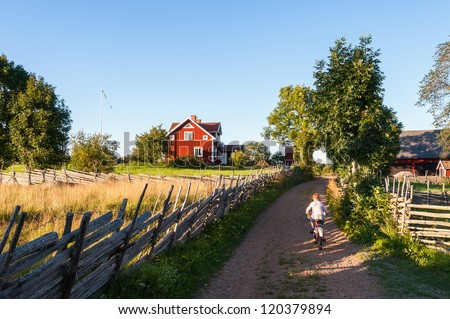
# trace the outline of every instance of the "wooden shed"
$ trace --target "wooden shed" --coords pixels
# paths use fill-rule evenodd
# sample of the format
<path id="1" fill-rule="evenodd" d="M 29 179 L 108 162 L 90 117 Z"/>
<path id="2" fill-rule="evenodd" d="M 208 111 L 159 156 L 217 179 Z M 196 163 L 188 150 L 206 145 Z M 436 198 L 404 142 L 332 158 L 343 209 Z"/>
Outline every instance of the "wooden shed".
<path id="1" fill-rule="evenodd" d="M 450 177 L 450 160 L 440 160 L 436 169 L 437 171 L 438 176 L 443 177 Z"/>

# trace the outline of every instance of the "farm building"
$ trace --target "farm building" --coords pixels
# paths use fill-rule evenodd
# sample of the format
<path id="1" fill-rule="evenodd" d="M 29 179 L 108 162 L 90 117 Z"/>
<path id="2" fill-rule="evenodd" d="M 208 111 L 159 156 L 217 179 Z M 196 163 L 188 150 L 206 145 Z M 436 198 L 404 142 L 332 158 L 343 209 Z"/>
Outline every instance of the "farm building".
<path id="1" fill-rule="evenodd" d="M 390 172 L 393 174 L 403 171 L 409 171 L 417 176 L 430 175 L 435 175 L 437 165 L 441 159 L 440 155 L 442 150 L 437 141 L 437 136 L 441 130 L 405 130 L 400 135 L 400 150 Z"/>
<path id="2" fill-rule="evenodd" d="M 450 160 L 440 160 L 436 169 L 437 173 L 438 176 L 443 177 L 450 177 Z"/>
<path id="3" fill-rule="evenodd" d="M 285 154 L 285 167 L 289 167 L 293 165 L 294 163 L 294 154 L 293 147 L 289 146 L 286 146 L 284 150 Z"/>
<path id="4" fill-rule="evenodd" d="M 196 115 L 192 115 L 181 122 L 173 122 L 168 132 L 169 144 L 169 157 L 172 161 L 179 157 L 188 156 L 193 156 L 198 158 L 207 163 L 219 163 L 226 164 L 226 158 L 223 154 L 224 145 L 220 140 L 222 133 L 221 122 L 202 122 Z"/>

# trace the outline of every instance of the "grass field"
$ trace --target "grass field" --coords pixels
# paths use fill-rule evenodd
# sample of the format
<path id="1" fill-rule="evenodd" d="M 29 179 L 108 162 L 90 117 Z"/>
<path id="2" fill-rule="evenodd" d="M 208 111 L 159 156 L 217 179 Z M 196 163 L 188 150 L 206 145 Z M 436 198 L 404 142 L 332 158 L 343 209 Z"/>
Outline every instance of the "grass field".
<path id="1" fill-rule="evenodd" d="M 107 182 L 88 185 L 62 186 L 34 186 L 0 185 L 0 235 L 4 231 L 12 213 L 17 205 L 21 206 L 22 210 L 28 214 L 26 222 L 20 239 L 23 243 L 55 230 L 59 235 L 63 231 L 66 213 L 74 212 L 74 226 L 78 227 L 79 221 L 85 212 L 92 212 L 94 218 L 110 211 L 117 214 L 124 198 L 128 198 L 128 203 L 125 217 L 131 216 L 135 210 L 137 203 L 146 183 L 149 184 L 140 211 L 148 210 L 153 211 L 160 209 L 163 201 L 167 196 L 170 185 L 174 185 L 172 200 L 174 200 L 181 188 L 180 201 L 185 199 L 189 182 L 185 180 L 175 181 L 150 180 L 139 182 L 131 182 L 126 181 L 116 182 Z M 191 182 L 191 190 L 188 202 L 204 197 L 212 191 L 214 182 L 194 180 Z"/>
<path id="2" fill-rule="evenodd" d="M 145 183 L 149 183 L 142 207 L 143 210 L 158 210 L 168 191 L 170 185 L 174 185 L 174 195 L 181 187 L 182 191 L 180 196 L 184 198 L 187 187 L 191 182 L 191 193 L 189 201 L 203 197 L 213 191 L 214 179 L 191 179 L 193 180 L 171 178 L 170 180 L 149 179 L 148 181 L 130 182 L 126 181 L 118 182 L 104 182 L 91 185 L 73 185 L 69 186 L 41 185 L 30 186 L 26 185 L 0 184 L 0 234 L 4 230 L 15 207 L 19 205 L 28 215 L 24 230 L 21 237 L 22 242 L 30 240 L 50 231 L 55 231 L 62 234 L 66 212 L 73 212 L 75 216 L 74 225 L 78 225 L 78 221 L 84 213 L 89 211 L 93 213 L 94 217 L 110 211 L 117 213 L 124 198 L 128 199 L 126 216 L 133 213 Z M 115 167 L 115 173 L 119 174 L 146 175 L 163 177 L 202 176 L 245 176 L 260 173 L 261 169 L 237 169 L 233 167 L 208 167 L 200 169 L 190 168 L 159 167 L 133 164 L 120 164 Z M 24 172 L 26 168 L 22 165 L 14 165 L 3 172 Z"/>
<path id="3" fill-rule="evenodd" d="M 129 174 L 137 175 L 141 174 L 155 176 L 176 176 L 185 175 L 208 176 L 214 176 L 218 175 L 229 176 L 247 175 L 259 173 L 260 169 L 256 168 L 242 168 L 231 166 L 215 166 L 200 168 L 184 168 L 180 167 L 158 166 L 147 164 L 138 165 L 136 162 L 131 164 L 118 164 L 115 168 L 114 172 L 118 174 Z"/>

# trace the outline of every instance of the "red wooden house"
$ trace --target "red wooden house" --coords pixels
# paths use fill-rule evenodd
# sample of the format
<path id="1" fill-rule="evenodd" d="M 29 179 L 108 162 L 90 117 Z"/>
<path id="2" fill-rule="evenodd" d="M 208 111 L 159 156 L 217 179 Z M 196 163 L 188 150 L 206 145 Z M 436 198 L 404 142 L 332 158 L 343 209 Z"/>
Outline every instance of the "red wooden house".
<path id="1" fill-rule="evenodd" d="M 217 164 L 222 162 L 223 143 L 220 140 L 222 133 L 221 122 L 202 122 L 196 115 L 192 115 L 181 122 L 173 123 L 172 124 L 168 133 L 169 143 L 169 157 L 172 161 L 179 157 L 188 156 L 194 156 L 200 159 L 204 162 Z"/>

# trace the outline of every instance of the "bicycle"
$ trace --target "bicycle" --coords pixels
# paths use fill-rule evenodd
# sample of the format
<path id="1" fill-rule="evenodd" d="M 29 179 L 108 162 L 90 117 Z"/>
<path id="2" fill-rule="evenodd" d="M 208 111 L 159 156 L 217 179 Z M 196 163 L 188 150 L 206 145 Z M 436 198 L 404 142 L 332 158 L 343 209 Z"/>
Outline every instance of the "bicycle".
<path id="1" fill-rule="evenodd" d="M 323 220 L 315 220 L 313 221 L 314 227 L 313 233 L 314 243 L 318 245 L 318 249 L 321 250 L 323 249 L 323 242 L 325 241 L 324 236 Z"/>

